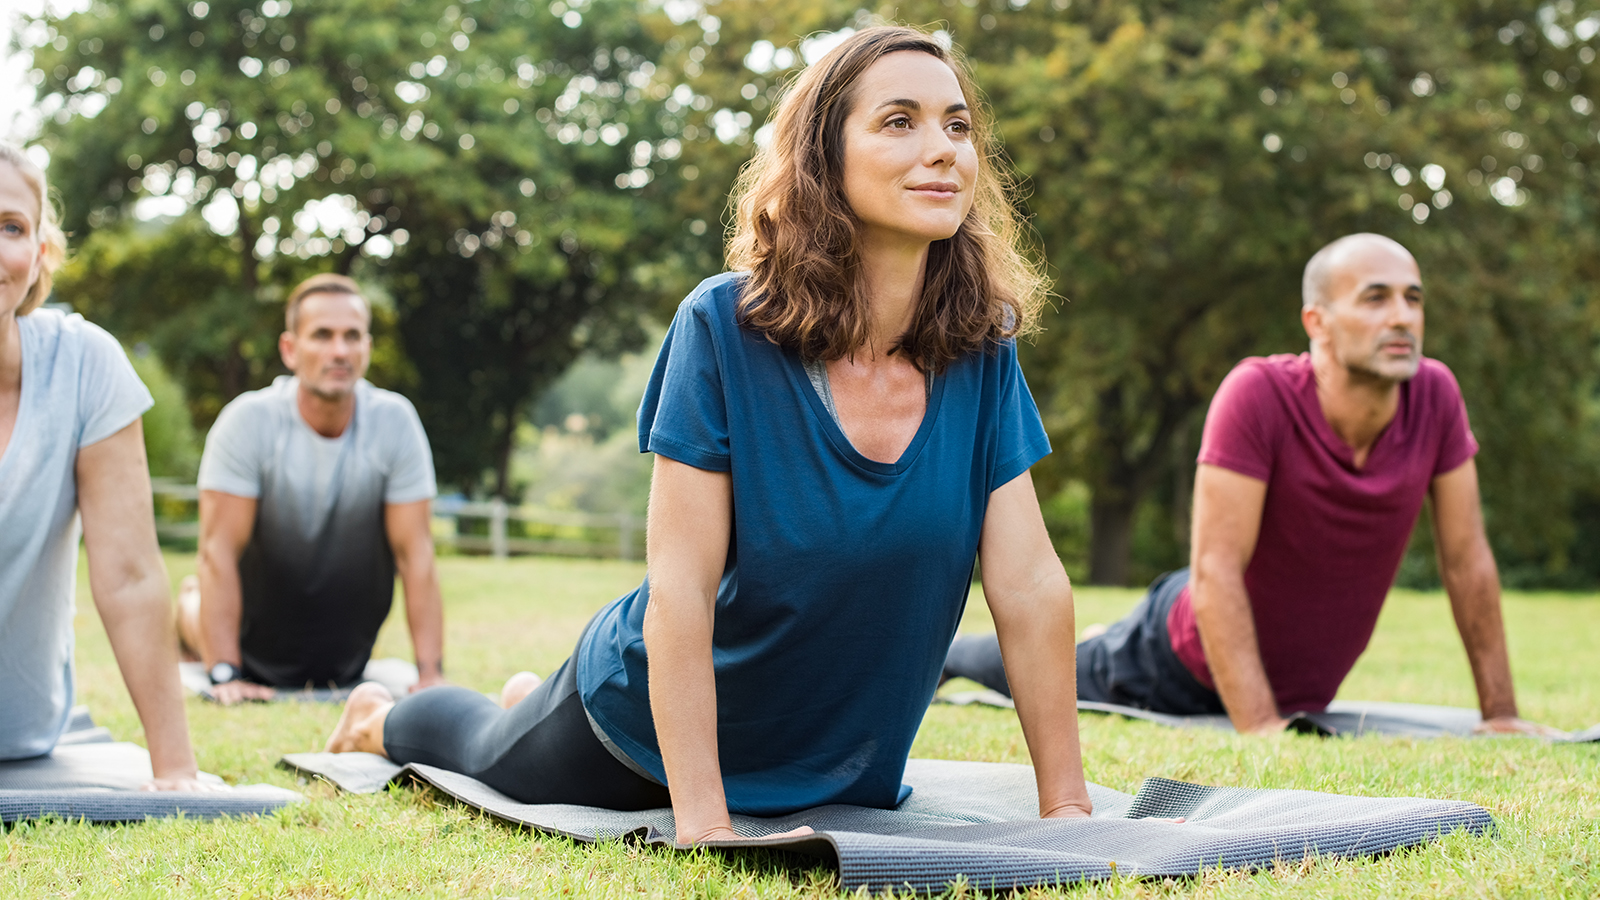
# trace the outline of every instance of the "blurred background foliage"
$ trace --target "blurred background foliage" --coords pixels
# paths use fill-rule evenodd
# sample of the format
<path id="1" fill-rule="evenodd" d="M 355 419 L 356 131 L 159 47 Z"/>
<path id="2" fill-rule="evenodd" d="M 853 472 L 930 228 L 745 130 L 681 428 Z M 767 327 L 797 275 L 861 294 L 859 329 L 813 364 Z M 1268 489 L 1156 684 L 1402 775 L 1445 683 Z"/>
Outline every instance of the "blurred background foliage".
<path id="1" fill-rule="evenodd" d="M 33 54 L 41 133 L 77 252 L 56 293 L 172 373 L 157 410 L 183 402 L 199 434 L 227 400 L 282 373 L 274 348 L 285 290 L 313 271 L 345 271 L 368 285 L 377 303 L 374 381 L 412 396 L 430 432 L 441 479 L 463 491 L 599 512 L 643 510 L 650 462 L 638 454 L 631 420 L 663 322 L 694 282 L 720 269 L 729 185 L 754 148 L 785 81 L 849 29 L 888 19 L 940 29 L 967 53 L 990 105 L 1058 299 L 1023 360 L 1057 452 L 1036 469 L 1048 525 L 1073 576 L 1101 583 L 1137 583 L 1187 560 L 1190 483 L 1206 407 L 1218 382 L 1241 356 L 1305 350 L 1297 315 L 1300 268 L 1317 246 L 1353 230 L 1390 234 L 1417 254 L 1429 291 L 1428 354 L 1449 363 L 1461 381 L 1476 434 L 1489 531 L 1508 583 L 1572 588 L 1600 583 L 1600 457 L 1596 381 L 1598 11 L 1569 0 L 1266 0 L 915 0 L 881 4 L 827 0 L 540 0 L 321 0 L 141 0 L 26 21 L 16 49 Z M 1400 575 L 1412 587 L 1437 583 L 1425 517 Z M 193 439 L 163 424 L 190 455 L 162 450 L 173 472 L 192 471 Z"/>

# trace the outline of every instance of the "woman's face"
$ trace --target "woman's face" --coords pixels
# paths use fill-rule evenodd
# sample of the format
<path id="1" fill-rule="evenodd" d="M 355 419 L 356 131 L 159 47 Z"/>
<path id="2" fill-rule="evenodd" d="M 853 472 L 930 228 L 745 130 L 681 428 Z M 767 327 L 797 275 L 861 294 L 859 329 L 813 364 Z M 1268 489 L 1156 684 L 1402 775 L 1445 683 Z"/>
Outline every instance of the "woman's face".
<path id="1" fill-rule="evenodd" d="M 10 316 L 19 308 L 38 275 L 43 251 L 36 231 L 40 202 L 21 173 L 11 164 L 0 161 L 0 316 Z"/>
<path id="2" fill-rule="evenodd" d="M 971 208 L 979 160 L 971 138 L 971 114 L 954 71 L 940 59 L 919 51 L 899 51 L 882 56 L 863 73 L 854 88 L 853 109 L 844 123 L 843 181 L 846 198 L 862 225 L 867 246 L 901 243 L 924 244 L 953 236 Z"/>

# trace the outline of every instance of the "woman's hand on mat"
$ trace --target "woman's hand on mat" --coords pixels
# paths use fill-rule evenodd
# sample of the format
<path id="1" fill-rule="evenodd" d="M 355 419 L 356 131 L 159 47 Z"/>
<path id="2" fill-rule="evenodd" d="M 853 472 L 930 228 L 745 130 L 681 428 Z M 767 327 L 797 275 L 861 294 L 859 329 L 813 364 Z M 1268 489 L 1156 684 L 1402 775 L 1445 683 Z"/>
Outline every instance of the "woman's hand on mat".
<path id="1" fill-rule="evenodd" d="M 233 705 L 243 701 L 268 701 L 274 698 L 275 692 L 273 688 L 242 680 L 236 680 L 212 686 L 212 697 L 215 701 L 224 705 Z"/>
<path id="2" fill-rule="evenodd" d="M 779 838 L 799 837 L 814 834 L 814 829 L 809 826 L 803 826 L 784 832 L 758 836 L 741 835 L 728 826 L 719 826 L 707 830 L 698 835 L 686 835 L 681 832 L 677 835 L 677 844 L 688 846 L 709 842 L 765 840 Z"/>
<path id="3" fill-rule="evenodd" d="M 1065 803 L 1051 809 L 1042 811 L 1041 819 L 1072 818 L 1088 818 L 1092 812 L 1092 802 L 1084 800 Z"/>
<path id="4" fill-rule="evenodd" d="M 203 781 L 192 775 L 175 777 L 157 777 L 141 786 L 140 790 L 144 791 L 159 792 L 169 791 L 180 792 L 209 792 L 230 791 L 231 787 L 223 783 L 208 781 Z"/>
<path id="5" fill-rule="evenodd" d="M 1486 735 L 1522 735 L 1548 738 L 1565 737 L 1568 733 L 1555 728 L 1521 719 L 1514 716 L 1500 716 L 1483 721 L 1474 728 L 1474 733 Z"/>

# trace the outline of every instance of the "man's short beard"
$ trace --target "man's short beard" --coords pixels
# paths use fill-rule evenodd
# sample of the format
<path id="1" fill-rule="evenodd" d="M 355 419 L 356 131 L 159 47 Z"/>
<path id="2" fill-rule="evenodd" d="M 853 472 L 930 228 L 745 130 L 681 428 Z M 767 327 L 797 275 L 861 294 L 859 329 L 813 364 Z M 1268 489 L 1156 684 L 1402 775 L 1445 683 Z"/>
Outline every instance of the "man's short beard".
<path id="1" fill-rule="evenodd" d="M 314 396 L 321 400 L 331 402 L 338 402 L 347 398 L 353 394 L 354 390 L 354 385 L 347 389 L 336 390 L 332 391 L 311 385 L 306 385 L 306 389 Z"/>
<path id="2" fill-rule="evenodd" d="M 1347 363 L 1345 367 L 1354 380 L 1361 380 L 1394 383 L 1402 383 L 1408 381 L 1416 375 L 1420 369 L 1421 355 L 1419 351 L 1413 358 L 1409 369 L 1405 374 L 1397 376 L 1382 371 L 1364 361 L 1360 363 Z"/>

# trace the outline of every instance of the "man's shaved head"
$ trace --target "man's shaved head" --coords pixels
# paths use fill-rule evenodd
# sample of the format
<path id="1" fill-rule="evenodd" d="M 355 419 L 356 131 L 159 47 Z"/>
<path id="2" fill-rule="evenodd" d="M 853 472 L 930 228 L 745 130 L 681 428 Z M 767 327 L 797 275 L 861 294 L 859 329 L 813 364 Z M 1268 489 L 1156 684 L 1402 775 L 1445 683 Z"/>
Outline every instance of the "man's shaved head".
<path id="1" fill-rule="evenodd" d="M 1357 250 L 1372 247 L 1381 247 L 1393 250 L 1410 259 L 1411 254 L 1399 243 L 1385 236 L 1372 233 L 1358 233 L 1339 238 L 1320 249 L 1306 264 L 1302 284 L 1303 309 L 1326 304 L 1331 297 L 1333 280 L 1350 254 Z"/>

